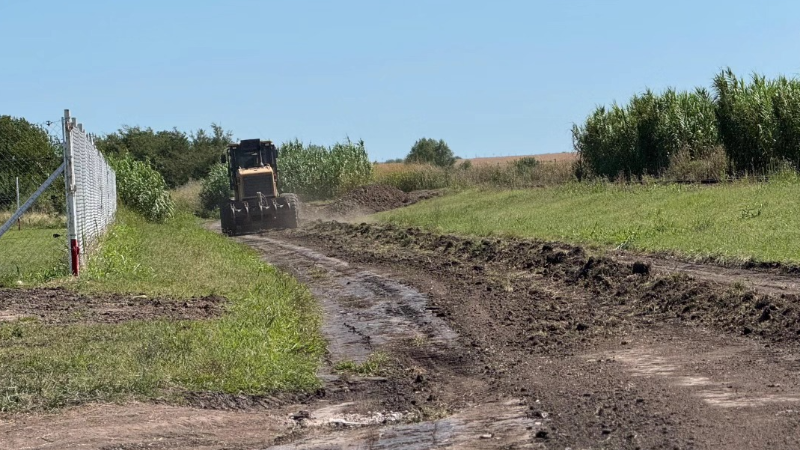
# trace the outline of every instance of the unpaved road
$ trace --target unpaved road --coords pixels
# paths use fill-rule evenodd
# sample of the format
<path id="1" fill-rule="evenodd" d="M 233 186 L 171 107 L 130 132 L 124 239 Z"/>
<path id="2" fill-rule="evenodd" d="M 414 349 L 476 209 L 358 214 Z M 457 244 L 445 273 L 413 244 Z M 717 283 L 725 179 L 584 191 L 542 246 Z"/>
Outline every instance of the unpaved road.
<path id="1" fill-rule="evenodd" d="M 326 387 L 312 396 L 291 398 L 197 397 L 194 407 L 138 404 L 85 406 L 54 415 L 9 417 L 0 423 L 1 448 L 212 449 L 427 449 L 431 448 L 668 449 L 800 449 L 800 307 L 793 277 L 745 270 L 741 277 L 713 266 L 683 267 L 689 275 L 660 260 L 649 259 L 650 271 L 631 260 L 590 257 L 578 247 L 522 240 L 468 239 L 388 226 L 320 223 L 302 229 L 236 238 L 262 252 L 264 259 L 294 274 L 311 288 L 323 307 L 329 354 L 320 374 Z M 345 362 L 366 362 L 383 354 L 378 370 L 360 375 L 335 369 Z"/>
<path id="2" fill-rule="evenodd" d="M 697 278 L 650 262 L 653 273 L 637 274 L 631 262 L 589 257 L 578 247 L 521 240 L 467 239 L 387 226 L 322 223 L 308 229 L 248 238 L 250 245 L 297 254 L 285 241 L 349 262 L 348 271 L 368 270 L 417 289 L 428 299 L 428 307 L 458 336 L 448 344 L 462 349 L 456 353 L 449 351 L 427 362 L 429 387 L 455 412 L 464 407 L 468 398 L 478 406 L 489 399 L 526 408 L 531 437 L 501 448 L 800 448 L 800 317 L 794 282 L 775 287 L 776 275 L 748 271 L 746 280 L 737 279 L 730 270 L 705 265 Z M 487 432 L 499 438 L 520 431 L 518 423 Z M 268 258 L 296 272 L 304 266 L 276 255 Z M 459 396 L 464 384 L 454 373 L 469 377 L 475 388 L 466 396 Z M 463 442 L 462 448 L 490 448 L 492 439 Z M 481 419 L 503 423 L 497 410 L 483 408 Z M 713 279 L 702 274 L 716 271 L 722 274 Z"/>

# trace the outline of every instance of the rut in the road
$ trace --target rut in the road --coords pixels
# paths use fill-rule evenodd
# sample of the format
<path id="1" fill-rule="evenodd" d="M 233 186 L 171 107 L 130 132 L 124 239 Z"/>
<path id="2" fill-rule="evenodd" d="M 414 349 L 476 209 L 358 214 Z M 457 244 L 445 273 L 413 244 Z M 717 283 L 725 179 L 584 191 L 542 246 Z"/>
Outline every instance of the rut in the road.
<path id="1" fill-rule="evenodd" d="M 723 448 L 727 449 L 774 448 L 794 449 L 800 447 L 800 415 L 792 412 L 800 409 L 800 355 L 797 351 L 798 316 L 796 298 L 790 294 L 771 296 L 734 285 L 696 279 L 688 275 L 659 273 L 650 266 L 594 257 L 575 246 L 518 239 L 464 238 L 387 225 L 322 223 L 301 230 L 269 234 L 277 240 L 287 240 L 358 265 L 385 272 L 427 294 L 431 305 L 459 335 L 464 363 L 480 369 L 471 375 L 498 396 L 519 397 L 539 428 L 529 444 L 552 448 Z"/>
<path id="2" fill-rule="evenodd" d="M 514 397 L 496 397 L 486 383 L 475 375 L 474 368 L 456 356 L 465 353 L 454 332 L 430 306 L 429 299 L 418 290 L 372 271 L 356 268 L 341 260 L 329 257 L 310 249 L 267 237 L 250 235 L 237 238 L 242 242 L 260 251 L 265 260 L 291 273 L 308 286 L 322 306 L 324 313 L 323 332 L 328 342 L 329 360 L 320 376 L 329 382 L 325 389 L 332 392 L 342 389 L 338 377 L 331 369 L 337 362 L 348 361 L 363 362 L 376 352 L 387 352 L 402 360 L 403 367 L 386 375 L 383 389 L 350 383 L 345 389 L 362 392 L 355 395 L 358 401 L 323 406 L 316 403 L 309 404 L 308 418 L 302 422 L 308 429 L 297 434 L 290 443 L 272 448 L 291 449 L 363 448 L 368 449 L 527 448 L 544 421 L 533 420 L 525 404 Z M 410 417 L 416 419 L 411 423 L 374 423 L 375 410 L 380 410 L 380 416 Z M 347 424 L 349 431 L 331 433 L 330 424 Z"/>

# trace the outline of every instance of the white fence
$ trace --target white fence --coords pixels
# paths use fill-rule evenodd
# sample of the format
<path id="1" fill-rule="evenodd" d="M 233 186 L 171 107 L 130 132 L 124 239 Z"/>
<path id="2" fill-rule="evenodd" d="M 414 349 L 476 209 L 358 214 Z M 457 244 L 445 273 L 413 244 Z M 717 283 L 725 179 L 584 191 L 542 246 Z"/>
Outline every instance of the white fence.
<path id="1" fill-rule="evenodd" d="M 73 274 L 77 275 L 80 267 L 85 264 L 87 254 L 105 232 L 114 219 L 117 207 L 116 175 L 104 157 L 95 147 L 94 138 L 84 131 L 82 124 L 78 124 L 76 119 L 71 117 L 68 109 L 64 116 L 65 154 L 65 172 L 67 211 L 67 223 L 70 251 L 70 267 Z"/>

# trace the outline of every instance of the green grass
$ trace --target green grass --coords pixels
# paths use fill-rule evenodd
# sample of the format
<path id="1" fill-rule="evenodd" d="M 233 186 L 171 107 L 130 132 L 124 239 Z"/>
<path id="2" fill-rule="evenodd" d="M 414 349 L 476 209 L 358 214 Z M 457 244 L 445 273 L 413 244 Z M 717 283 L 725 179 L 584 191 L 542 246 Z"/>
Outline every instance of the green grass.
<path id="1" fill-rule="evenodd" d="M 182 212 L 165 224 L 153 224 L 130 212 L 120 210 L 118 221 L 78 281 L 64 281 L 65 286 L 87 293 L 120 292 L 179 298 L 217 294 L 229 299 L 226 313 L 218 319 L 199 321 L 135 321 L 112 325 L 90 324 L 65 326 L 45 325 L 33 319 L 0 324 L 0 411 L 18 411 L 53 408 L 90 401 L 113 401 L 162 397 L 178 399 L 181 392 L 194 391 L 259 394 L 283 390 L 303 390 L 317 388 L 316 370 L 325 347 L 319 331 L 320 316 L 311 294 L 293 278 L 261 262 L 257 253 L 222 236 L 203 229 L 198 219 Z"/>
<path id="2" fill-rule="evenodd" d="M 506 191 L 468 191 L 419 203 L 406 208 L 377 214 L 377 220 L 457 234 L 488 236 L 519 236 L 649 251 L 668 251 L 691 256 L 714 257 L 800 263 L 800 201 L 800 181 L 797 176 L 783 175 L 781 179 L 764 183 L 742 182 L 713 186 L 691 185 L 655 185 L 573 184 L 539 189 Z"/>
<path id="3" fill-rule="evenodd" d="M 348 373 L 366 376 L 371 376 L 380 374 L 388 362 L 388 356 L 382 352 L 377 352 L 369 355 L 369 356 L 364 362 L 360 363 L 350 360 L 340 361 L 334 365 L 334 370 L 341 373 Z"/>
<path id="4" fill-rule="evenodd" d="M 15 286 L 20 283 L 29 284 L 41 282 L 54 277 L 63 276 L 68 272 L 67 261 L 67 241 L 65 228 L 24 228 L 18 231 L 15 226 L 0 238 L 0 287 L 9 286 Z M 60 234 L 57 238 L 53 234 Z"/>

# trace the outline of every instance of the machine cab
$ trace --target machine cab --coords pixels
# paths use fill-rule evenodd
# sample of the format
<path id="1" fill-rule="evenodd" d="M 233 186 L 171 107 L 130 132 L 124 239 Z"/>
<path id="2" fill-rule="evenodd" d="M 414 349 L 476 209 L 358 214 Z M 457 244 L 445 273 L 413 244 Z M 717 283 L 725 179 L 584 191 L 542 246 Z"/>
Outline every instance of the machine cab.
<path id="1" fill-rule="evenodd" d="M 236 196 L 236 200 L 240 201 L 257 198 L 259 192 L 263 197 L 272 198 L 277 197 L 277 173 L 276 169 L 277 149 L 271 141 L 262 141 L 258 139 L 241 140 L 239 144 L 232 144 L 228 146 L 227 157 L 230 185 Z"/>

